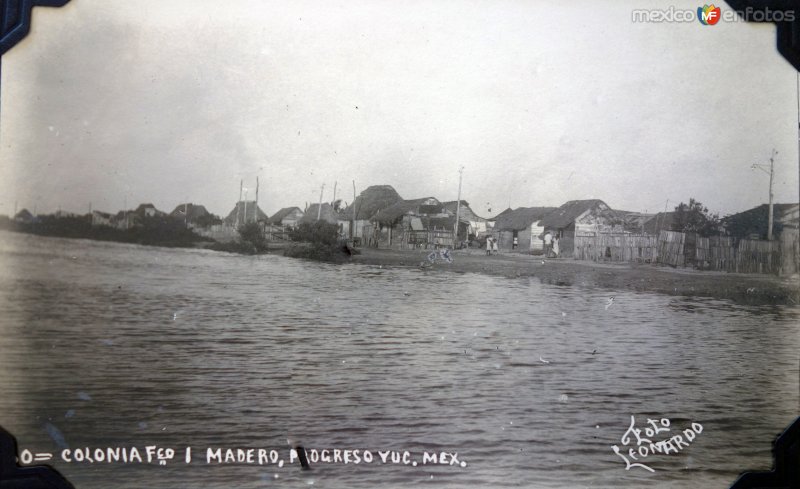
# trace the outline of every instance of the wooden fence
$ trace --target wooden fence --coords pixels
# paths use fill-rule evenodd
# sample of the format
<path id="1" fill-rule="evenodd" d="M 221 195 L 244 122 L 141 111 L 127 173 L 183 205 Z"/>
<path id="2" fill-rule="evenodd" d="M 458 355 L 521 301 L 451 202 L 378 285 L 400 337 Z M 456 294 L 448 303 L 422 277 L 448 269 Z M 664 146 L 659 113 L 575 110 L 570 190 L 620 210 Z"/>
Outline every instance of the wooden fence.
<path id="1" fill-rule="evenodd" d="M 402 249 L 410 249 L 447 248 L 453 248 L 453 231 L 441 230 L 422 230 L 418 231 L 410 230 L 404 230 L 398 245 Z"/>
<path id="2" fill-rule="evenodd" d="M 584 260 L 626 262 L 656 263 L 657 255 L 657 237 L 649 235 L 601 234 L 590 236 L 574 236 L 574 259 Z"/>
<path id="3" fill-rule="evenodd" d="M 649 235 L 600 234 L 595 236 L 575 236 L 574 258 L 580 260 L 623 262 L 658 263 L 673 266 L 693 266 L 700 269 L 725 271 L 729 272 L 791 275 L 798 272 L 798 261 L 800 261 L 800 238 L 796 229 L 785 229 L 780 238 L 774 241 L 752 240 L 737 240 L 731 237 L 715 237 L 705 238 L 690 234 L 670 231 L 661 231 L 658 237 Z"/>

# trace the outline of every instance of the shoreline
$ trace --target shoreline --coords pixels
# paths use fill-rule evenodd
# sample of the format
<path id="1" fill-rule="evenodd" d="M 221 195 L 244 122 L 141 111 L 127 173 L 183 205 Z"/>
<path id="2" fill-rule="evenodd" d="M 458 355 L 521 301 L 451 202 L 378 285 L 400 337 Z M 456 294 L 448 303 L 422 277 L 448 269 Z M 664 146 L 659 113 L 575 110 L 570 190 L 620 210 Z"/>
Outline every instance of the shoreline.
<path id="1" fill-rule="evenodd" d="M 424 267 L 431 272 L 471 273 L 511 278 L 534 277 L 542 283 L 550 285 L 657 293 L 675 296 L 726 299 L 738 304 L 751 305 L 800 305 L 800 276 L 780 277 L 769 275 L 701 271 L 648 264 L 620 263 L 601 263 L 568 259 L 547 259 L 542 265 L 542 257 L 514 252 L 507 252 L 487 257 L 482 249 L 452 250 L 453 263 L 437 261 L 434 265 Z M 358 248 L 359 253 L 330 263 L 351 263 L 378 266 L 390 266 L 410 268 L 418 268 L 432 250 L 402 250 Z M 274 254 L 290 258 L 317 261 L 321 260 L 305 257 L 291 257 L 284 254 L 287 244 L 269 243 L 266 251 L 250 254 L 233 251 L 215 250 L 206 242 L 197 242 L 190 245 L 171 246 L 167 243 L 156 244 L 94 239 L 88 237 L 54 236 L 16 231 L 28 235 L 67 239 L 83 239 L 168 248 L 197 249 L 247 256 L 262 254 Z"/>
<path id="2" fill-rule="evenodd" d="M 800 277 L 781 277 L 766 275 L 732 273 L 673 268 L 648 264 L 616 263 L 600 263 L 567 259 L 547 259 L 542 264 L 542 257 L 517 253 L 505 253 L 487 257 L 482 250 L 456 250 L 451 252 L 453 263 L 437 262 L 426 270 L 460 273 L 474 273 L 511 278 L 536 277 L 544 284 L 658 293 L 675 296 L 704 297 L 730 300 L 738 304 L 755 305 L 800 305 Z M 385 266 L 419 267 L 431 250 L 397 250 L 360 248 L 361 254 L 352 256 L 351 263 Z"/>

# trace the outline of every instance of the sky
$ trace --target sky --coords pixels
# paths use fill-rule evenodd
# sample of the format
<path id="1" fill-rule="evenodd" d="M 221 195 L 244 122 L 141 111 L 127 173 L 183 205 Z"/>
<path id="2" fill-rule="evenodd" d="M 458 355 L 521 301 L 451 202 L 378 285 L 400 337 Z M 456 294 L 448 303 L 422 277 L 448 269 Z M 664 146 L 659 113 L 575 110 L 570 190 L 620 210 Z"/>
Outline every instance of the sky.
<path id="1" fill-rule="evenodd" d="M 767 163 L 775 148 L 775 202 L 798 202 L 798 73 L 776 51 L 774 25 L 738 22 L 634 23 L 631 10 L 655 7 L 652 1 L 483 1 L 391 2 L 376 0 L 269 2 L 253 0 L 218 2 L 195 0 L 72 0 L 62 8 L 35 7 L 30 35 L 3 56 L 0 84 L 0 214 L 13 214 L 15 206 L 43 213 L 61 210 L 84 213 L 90 208 L 111 212 L 149 202 L 168 212 L 188 200 L 224 216 L 234 207 L 242 180 L 251 201 L 259 178 L 259 206 L 270 215 L 283 207 L 317 203 L 324 183 L 323 199 L 353 200 L 353 180 L 358 192 L 371 185 L 391 184 L 404 199 L 433 196 L 443 201 L 456 199 L 463 165 L 462 196 L 477 214 L 489 217 L 510 206 L 557 206 L 570 199 L 600 198 L 616 209 L 653 213 L 694 198 L 723 216 L 767 202 L 769 176 L 750 166 Z M 675 0 L 661 6 L 695 10 L 698 4 Z"/>

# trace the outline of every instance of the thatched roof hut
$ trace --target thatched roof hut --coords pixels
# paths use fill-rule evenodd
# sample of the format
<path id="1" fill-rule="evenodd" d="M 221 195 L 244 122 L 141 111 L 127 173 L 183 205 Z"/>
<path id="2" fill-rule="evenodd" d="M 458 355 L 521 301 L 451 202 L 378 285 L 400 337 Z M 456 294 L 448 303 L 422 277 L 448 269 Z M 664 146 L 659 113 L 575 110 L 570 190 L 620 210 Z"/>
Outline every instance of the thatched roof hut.
<path id="1" fill-rule="evenodd" d="M 26 209 L 24 208 L 18 212 L 14 217 L 14 220 L 18 222 L 31 222 L 35 219 L 34 218 L 33 214 Z"/>
<path id="2" fill-rule="evenodd" d="M 380 211 L 373 216 L 370 220 L 377 222 L 382 225 L 393 226 L 405 215 L 414 212 L 418 212 L 419 208 L 426 205 L 430 202 L 437 200 L 432 197 L 409 200 L 402 200 Z"/>
<path id="3" fill-rule="evenodd" d="M 236 205 L 224 220 L 227 225 L 231 226 L 239 224 L 254 222 L 266 221 L 270 218 L 257 206 L 256 201 L 239 201 Z"/>
<path id="4" fill-rule="evenodd" d="M 302 223 L 312 223 L 316 221 L 319 214 L 319 220 L 325 221 L 334 224 L 338 224 L 339 220 L 338 214 L 334 210 L 330 203 L 322 203 L 320 211 L 320 204 L 311 204 L 305 212 L 302 218 L 297 222 Z"/>
<path id="5" fill-rule="evenodd" d="M 675 212 L 659 212 L 648 219 L 644 223 L 643 229 L 646 234 L 657 234 L 662 230 L 672 231 L 673 225 L 675 221 Z"/>
<path id="6" fill-rule="evenodd" d="M 507 210 L 495 217 L 494 231 L 520 231 L 526 229 L 534 223 L 541 220 L 557 208 L 552 207 L 521 207 L 514 210 Z"/>
<path id="7" fill-rule="evenodd" d="M 575 200 L 567 202 L 544 217 L 541 222 L 541 225 L 549 229 L 562 229 L 568 227 L 588 211 L 595 209 L 609 217 L 614 217 L 615 213 L 610 207 L 601 200 L 597 199 L 588 199 L 586 200 Z"/>
<path id="8" fill-rule="evenodd" d="M 352 220 L 354 210 L 357 214 L 355 220 L 369 220 L 378 212 L 391 206 L 403 200 L 393 187 L 389 185 L 375 185 L 367 188 L 339 215 L 339 219 L 348 220 Z"/>
<path id="9" fill-rule="evenodd" d="M 293 214 L 298 217 L 297 222 L 304 215 L 302 211 L 299 207 L 293 206 L 295 207 L 286 207 L 281 209 L 268 219 L 270 223 L 276 225 L 281 225 L 284 218 Z"/>
<path id="10" fill-rule="evenodd" d="M 182 220 L 186 219 L 190 222 L 194 222 L 198 219 L 208 216 L 210 214 L 204 206 L 190 203 L 186 203 L 184 204 L 179 204 L 170 214 L 171 217 Z"/>

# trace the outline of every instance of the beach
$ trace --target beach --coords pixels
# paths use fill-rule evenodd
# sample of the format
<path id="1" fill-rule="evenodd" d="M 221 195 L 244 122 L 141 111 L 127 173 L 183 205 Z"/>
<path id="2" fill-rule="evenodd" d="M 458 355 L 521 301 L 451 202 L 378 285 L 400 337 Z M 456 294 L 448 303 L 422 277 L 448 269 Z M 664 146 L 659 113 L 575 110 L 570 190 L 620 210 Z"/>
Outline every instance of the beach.
<path id="1" fill-rule="evenodd" d="M 453 262 L 449 263 L 439 260 L 425 269 L 433 271 L 446 271 L 460 273 L 478 273 L 511 278 L 524 277 L 535 277 L 545 284 L 643 292 L 652 292 L 678 296 L 710 297 L 731 300 L 737 303 L 756 305 L 762 304 L 793 305 L 800 303 L 800 278 L 764 275 L 731 273 L 674 268 L 649 264 L 615 263 L 603 263 L 565 259 L 544 259 L 540 256 L 518 253 L 501 253 L 497 255 L 486 256 L 483 250 L 452 250 Z M 359 248 L 361 253 L 352 257 L 354 263 L 394 267 L 419 267 L 422 262 L 426 262 L 430 250 L 398 250 Z"/>

